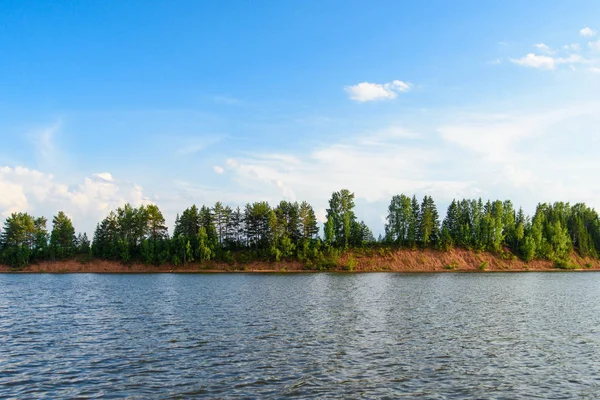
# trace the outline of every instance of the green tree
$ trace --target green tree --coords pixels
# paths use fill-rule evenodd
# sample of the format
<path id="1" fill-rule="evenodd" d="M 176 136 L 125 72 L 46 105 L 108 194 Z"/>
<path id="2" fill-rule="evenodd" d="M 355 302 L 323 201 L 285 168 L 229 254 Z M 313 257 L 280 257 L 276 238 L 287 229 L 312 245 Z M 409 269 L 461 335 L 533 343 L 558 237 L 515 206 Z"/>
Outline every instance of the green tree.
<path id="1" fill-rule="evenodd" d="M 337 246 L 347 248 L 350 240 L 352 225 L 357 221 L 353 210 L 355 205 L 354 202 L 354 194 L 346 189 L 342 189 L 341 191 L 333 193 L 331 198 L 329 201 L 329 207 L 327 210 L 327 220 L 330 216 L 333 224 L 334 234 L 334 241 Z"/>
<path id="2" fill-rule="evenodd" d="M 434 202 L 431 196 L 425 196 L 421 205 L 418 223 L 418 234 L 417 236 L 420 243 L 425 247 L 432 245 L 435 245 L 439 237 L 439 216 Z"/>
<path id="3" fill-rule="evenodd" d="M 386 237 L 386 241 L 402 246 L 409 246 L 411 239 L 411 228 L 416 225 L 416 221 L 414 221 L 415 215 L 413 211 L 411 199 L 407 196 L 402 194 L 391 197 L 392 199 L 388 208 L 387 223 L 385 226 Z"/>
<path id="4" fill-rule="evenodd" d="M 548 255 L 551 260 L 558 261 L 566 261 L 568 258 L 572 249 L 572 245 L 568 231 L 568 230 L 558 219 L 549 224 L 548 229 L 548 240 L 550 251 Z"/>
<path id="5" fill-rule="evenodd" d="M 198 220 L 199 224 L 196 228 L 196 233 L 200 226 L 203 226 L 208 236 L 209 243 L 211 244 L 213 251 L 217 251 L 219 243 L 219 240 L 214 218 L 214 215 L 211 209 L 205 206 L 202 206 L 198 214 Z M 197 243 L 193 243 L 197 246 Z M 192 233 L 189 234 L 192 235 Z"/>
<path id="6" fill-rule="evenodd" d="M 86 232 L 83 233 L 79 233 L 77 237 L 76 244 L 76 253 L 79 255 L 91 255 L 91 244 Z"/>
<path id="7" fill-rule="evenodd" d="M 195 204 L 183 211 L 182 215 L 177 215 L 175 223 L 175 227 L 173 232 L 173 236 L 177 237 L 181 235 L 188 237 L 195 236 L 201 224 L 199 211 Z M 211 211 L 205 210 L 208 211 L 209 216 Z"/>
<path id="8" fill-rule="evenodd" d="M 111 211 L 107 217 L 98 224 L 94 233 L 94 236 L 92 244 L 92 254 L 96 257 L 111 260 L 117 260 L 119 256 L 118 244 L 119 240 L 119 230 L 116 212 Z"/>
<path id="9" fill-rule="evenodd" d="M 311 240 L 318 235 L 319 230 L 318 226 L 317 221 L 313 207 L 307 202 L 303 201 L 300 205 L 299 214 L 299 227 L 301 234 L 302 239 L 307 240 Z"/>
<path id="10" fill-rule="evenodd" d="M 230 247 L 237 248 L 244 246 L 244 235 L 243 214 L 239 206 L 236 209 L 232 211 L 231 217 L 229 220 L 228 232 L 230 233 Z"/>
<path id="11" fill-rule="evenodd" d="M 142 242 L 141 247 L 141 255 L 144 263 L 149 265 L 155 263 L 155 252 L 154 241 L 148 239 L 144 239 Z"/>
<path id="12" fill-rule="evenodd" d="M 502 223 L 503 227 L 503 233 L 504 239 L 503 244 L 512 249 L 516 248 L 517 238 L 517 227 L 516 214 L 513 206 L 511 200 L 505 200 L 502 206 L 503 208 L 502 213 L 503 219 Z"/>
<path id="13" fill-rule="evenodd" d="M 533 236 L 529 233 L 525 234 L 523 242 L 520 249 L 521 251 L 522 259 L 526 262 L 528 262 L 535 258 L 536 252 L 536 241 Z"/>
<path id="14" fill-rule="evenodd" d="M 53 258 L 63 260 L 74 256 L 76 248 L 76 243 L 75 230 L 69 217 L 61 210 L 53 219 L 53 227 L 50 239 L 50 250 Z"/>
<path id="15" fill-rule="evenodd" d="M 413 216 L 409 223 L 408 229 L 407 246 L 414 249 L 416 246 L 418 239 L 419 226 L 419 222 L 421 217 L 421 212 L 420 208 L 419 203 L 415 195 L 411 199 L 411 207 Z"/>
<path id="16" fill-rule="evenodd" d="M 271 244 L 272 234 L 271 229 L 271 225 L 269 222 L 269 218 L 271 214 L 271 208 L 267 202 L 257 202 L 246 205 L 244 213 L 244 223 L 246 230 L 246 236 L 250 247 L 254 247 L 257 253 L 259 249 L 269 249 Z"/>
<path id="17" fill-rule="evenodd" d="M 214 257 L 214 252 L 210 245 L 208 235 L 204 226 L 199 227 L 197 242 L 198 240 L 198 247 L 196 251 L 198 261 L 202 262 L 207 261 Z"/>
<path id="18" fill-rule="evenodd" d="M 596 211 L 587 207 L 585 204 L 579 203 L 572 206 L 568 222 L 568 229 L 572 240 L 573 246 L 582 257 L 591 257 L 598 258 L 598 253 L 600 242 L 600 220 Z"/>
<path id="19" fill-rule="evenodd" d="M 184 264 L 185 265 L 189 263 L 194 261 L 193 252 L 191 245 L 189 240 L 187 240 L 185 244 L 185 251 L 183 260 Z"/>
<path id="20" fill-rule="evenodd" d="M 360 223 L 355 221 L 352 227 L 351 238 L 350 244 L 354 247 L 362 247 L 366 245 L 374 243 L 375 239 L 372 232 L 368 226 L 362 220 Z"/>
<path id="21" fill-rule="evenodd" d="M 303 236 L 300 215 L 300 205 L 296 202 L 290 202 L 283 200 L 275 207 L 274 211 L 277 221 L 277 227 L 289 238 L 292 243 L 297 244 Z"/>
<path id="22" fill-rule="evenodd" d="M 444 247 L 451 247 L 455 243 L 464 245 L 461 241 L 461 210 L 459 204 L 455 199 L 453 199 L 447 210 L 446 216 L 442 223 L 442 231 L 446 230 L 446 232 L 443 232 L 444 239 Z"/>
<path id="23" fill-rule="evenodd" d="M 169 258 L 168 254 L 164 254 L 166 245 L 165 242 L 168 242 L 168 229 L 165 224 L 165 220 L 162 213 L 158 207 L 153 204 L 148 204 L 143 211 L 146 223 L 144 238 L 142 240 L 142 247 L 141 251 L 144 262 L 148 264 L 160 265 L 164 260 Z"/>
<path id="24" fill-rule="evenodd" d="M 49 236 L 46 227 L 47 219 L 43 217 L 39 217 L 34 219 L 34 228 L 32 252 L 32 261 L 42 261 L 48 259 L 49 255 L 49 245 L 48 247 Z"/>
<path id="25" fill-rule="evenodd" d="M 127 252 L 121 251 L 123 262 L 128 262 L 135 258 L 140 252 L 140 247 L 143 239 L 147 237 L 148 229 L 148 220 L 147 211 L 145 207 L 134 208 L 131 204 L 127 203 L 122 207 L 117 208 L 116 213 L 119 238 L 122 242 L 121 246 L 127 246 Z M 122 255 L 127 255 L 127 261 Z"/>
<path id="26" fill-rule="evenodd" d="M 30 263 L 34 251 L 36 231 L 36 222 L 34 217 L 26 213 L 12 213 L 6 220 L 2 231 L 0 235 L 0 247 L 2 251 L 3 262 L 15 268 L 22 268 Z"/>
<path id="27" fill-rule="evenodd" d="M 522 249 L 524 244 L 526 229 L 530 224 L 529 218 L 525 215 L 522 208 L 520 208 L 517 214 L 515 224 L 516 226 L 514 234 L 514 243 L 510 247 L 513 252 L 517 254 L 522 254 Z"/>
<path id="28" fill-rule="evenodd" d="M 168 229 L 165 224 L 165 219 L 162 213 L 157 205 L 153 204 L 148 204 L 145 208 L 146 227 L 147 237 L 154 242 L 156 242 L 160 240 L 164 240 L 168 238 Z"/>
<path id="29" fill-rule="evenodd" d="M 225 237 L 225 233 L 227 225 L 226 215 L 225 208 L 221 202 L 216 202 L 212 210 L 213 214 L 213 219 L 217 234 L 219 247 L 222 247 Z"/>
<path id="30" fill-rule="evenodd" d="M 334 225 L 333 218 L 331 215 L 327 215 L 327 220 L 324 225 L 325 238 L 325 243 L 329 246 L 333 246 L 335 238 L 335 229 Z"/>
<path id="31" fill-rule="evenodd" d="M 452 249 L 454 244 L 453 241 L 452 236 L 446 222 L 446 220 L 444 220 L 442 224 L 441 232 L 440 233 L 440 237 L 438 241 L 438 248 L 443 251 L 448 251 Z"/>

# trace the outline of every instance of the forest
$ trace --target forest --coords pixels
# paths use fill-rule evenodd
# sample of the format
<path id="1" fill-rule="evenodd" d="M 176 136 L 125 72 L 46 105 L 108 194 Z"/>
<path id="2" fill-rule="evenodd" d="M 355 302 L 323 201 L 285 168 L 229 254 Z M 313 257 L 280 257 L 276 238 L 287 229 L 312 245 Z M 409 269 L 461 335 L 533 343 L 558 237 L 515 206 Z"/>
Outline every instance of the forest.
<path id="1" fill-rule="evenodd" d="M 567 265 L 571 254 L 576 252 L 583 257 L 598 258 L 600 249 L 600 219 L 596 211 L 581 203 L 573 205 L 561 202 L 538 204 L 532 217 L 525 214 L 522 209 L 516 210 L 510 200 L 485 201 L 472 199 L 452 200 L 442 220 L 432 196 L 425 196 L 422 200 L 402 194 L 393 196 L 388 207 L 385 234 L 376 239 L 367 225 L 355 216 L 354 194 L 345 188 L 331 195 L 322 232 L 310 203 L 282 201 L 274 207 L 266 202 L 255 202 L 235 209 L 218 201 L 213 207 L 192 205 L 177 216 L 172 234 L 168 230 L 159 207 L 153 204 L 136 207 L 127 204 L 110 212 L 97 226 L 91 241 L 85 232 L 77 234 L 70 218 L 62 210 L 53 217 L 50 233 L 47 219 L 20 212 L 11 214 L 5 221 L 0 234 L 0 262 L 18 270 L 32 263 L 74 259 L 83 263 L 99 259 L 129 264 L 134 262 L 157 266 L 167 264 L 176 266 L 197 263 L 201 265 L 212 260 L 233 264 L 261 261 L 299 260 L 307 269 L 324 270 L 338 268 L 340 253 L 372 247 L 395 249 L 434 249 L 447 252 L 455 247 L 517 257 L 526 262 L 536 259 L 551 260 L 556 266 Z"/>

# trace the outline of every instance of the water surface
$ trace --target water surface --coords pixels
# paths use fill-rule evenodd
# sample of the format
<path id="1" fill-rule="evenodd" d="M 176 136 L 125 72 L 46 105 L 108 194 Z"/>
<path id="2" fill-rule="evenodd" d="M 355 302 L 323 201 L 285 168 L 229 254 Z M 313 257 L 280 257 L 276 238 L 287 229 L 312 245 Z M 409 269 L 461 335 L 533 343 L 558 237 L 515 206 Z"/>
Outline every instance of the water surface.
<path id="1" fill-rule="evenodd" d="M 595 398 L 600 391 L 600 273 L 452 274 L 416 274 L 374 273 L 370 274 L 320 274 L 112 275 L 80 274 L 0 275 L 0 398 L 70 398 L 75 397 L 122 398 L 283 398 L 431 398 L 436 399 L 485 398 Z"/>

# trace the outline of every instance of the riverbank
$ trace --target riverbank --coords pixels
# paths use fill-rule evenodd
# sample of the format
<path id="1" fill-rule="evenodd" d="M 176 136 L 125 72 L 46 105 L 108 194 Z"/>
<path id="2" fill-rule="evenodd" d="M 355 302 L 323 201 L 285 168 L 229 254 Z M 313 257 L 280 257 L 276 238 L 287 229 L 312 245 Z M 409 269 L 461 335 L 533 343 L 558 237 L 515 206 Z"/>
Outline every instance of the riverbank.
<path id="1" fill-rule="evenodd" d="M 458 249 L 445 252 L 427 249 L 423 250 L 412 250 L 369 249 L 346 252 L 340 256 L 336 267 L 327 271 L 375 272 L 379 271 L 402 272 L 436 272 L 459 271 L 467 272 L 504 271 L 561 271 L 553 262 L 546 260 L 534 260 L 527 263 L 508 253 L 502 255 Z M 306 272 L 315 271 L 306 268 L 305 264 L 297 260 L 276 262 L 256 261 L 248 263 L 231 263 L 217 262 L 193 263 L 177 266 L 170 264 L 156 266 L 134 263 L 127 265 L 116 262 L 101 260 L 93 260 L 85 263 L 75 260 L 50 261 L 33 264 L 17 271 L 5 265 L 0 265 L 0 272 L 39 273 L 203 273 L 226 272 Z M 600 260 L 583 258 L 573 253 L 568 264 L 561 269 L 580 270 L 600 270 Z"/>

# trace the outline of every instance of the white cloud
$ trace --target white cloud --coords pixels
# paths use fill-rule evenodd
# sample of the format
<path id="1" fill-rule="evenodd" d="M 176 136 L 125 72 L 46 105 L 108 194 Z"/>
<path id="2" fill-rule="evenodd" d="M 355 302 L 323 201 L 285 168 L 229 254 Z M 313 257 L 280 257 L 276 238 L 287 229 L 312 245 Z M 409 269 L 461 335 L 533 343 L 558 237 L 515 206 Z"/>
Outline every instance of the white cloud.
<path id="1" fill-rule="evenodd" d="M 581 51 L 581 45 L 578 43 L 574 43 L 567 45 L 563 46 L 563 48 L 564 50 L 577 52 Z"/>
<path id="2" fill-rule="evenodd" d="M 359 143 L 366 144 L 366 145 L 387 143 L 391 140 L 404 139 L 409 140 L 422 138 L 422 136 L 418 133 L 401 126 L 394 125 L 383 129 L 368 131 L 364 132 L 364 136 L 362 138 L 358 139 Z"/>
<path id="3" fill-rule="evenodd" d="M 283 198 L 293 200 L 291 201 L 295 201 L 297 200 L 296 196 L 292 190 L 287 186 L 279 179 L 275 179 L 271 181 L 280 190 L 283 197 Z"/>
<path id="4" fill-rule="evenodd" d="M 395 124 L 383 129 L 379 127 L 347 134 L 343 140 L 313 145 L 306 150 L 252 154 L 231 153 L 212 166 L 215 172 L 222 168 L 229 178 L 211 185 L 210 180 L 190 177 L 188 181 L 180 180 L 161 188 L 163 197 L 152 196 L 163 212 L 171 228 L 176 213 L 195 203 L 210 205 L 219 200 L 234 207 L 252 201 L 267 201 L 273 205 L 284 199 L 310 201 L 322 222 L 329 197 L 333 191 L 346 187 L 357 195 L 356 215 L 367 222 L 377 234 L 383 230 L 380 216 L 384 213 L 392 195 L 400 193 L 434 196 L 442 217 L 449 201 L 456 197 L 511 198 L 516 205 L 524 205 L 527 212 L 532 212 L 536 202 L 562 200 L 574 202 L 584 201 L 595 207 L 600 206 L 600 185 L 595 178 L 600 172 L 594 144 L 600 137 L 594 128 L 600 124 L 600 116 L 596 116 L 597 104 L 561 109 L 540 109 L 537 113 L 463 114 L 441 111 L 426 115 L 418 127 Z M 6 215 L 14 211 L 25 211 L 50 218 L 60 209 L 72 216 L 77 230 L 92 233 L 95 226 L 109 211 L 127 202 L 137 205 L 149 202 L 147 192 L 137 185 L 119 180 L 119 175 L 103 171 L 69 185 L 47 173 L 25 168 L 2 167 L 0 171 L 0 214 Z M 441 122 L 431 119 L 434 114 L 445 120 Z"/>
<path id="5" fill-rule="evenodd" d="M 95 177 L 108 182 L 113 182 L 114 180 L 114 179 L 110 173 L 98 173 L 93 175 Z"/>
<path id="6" fill-rule="evenodd" d="M 64 211 L 73 218 L 73 222 L 77 230 L 92 234 L 95 225 L 113 209 L 128 203 L 137 206 L 150 202 L 139 185 L 118 181 L 109 173 L 98 173 L 78 184 L 72 186 L 56 181 L 53 175 L 22 167 L 6 167 L 0 167 L 0 215 L 6 217 L 13 212 L 28 212 L 37 216 L 44 216 L 50 220 L 60 210 Z"/>
<path id="7" fill-rule="evenodd" d="M 220 166 L 216 165 L 212 167 L 214 168 L 213 169 L 215 173 L 219 174 L 223 174 L 224 172 L 224 168 Z"/>
<path id="8" fill-rule="evenodd" d="M 231 198 L 250 201 L 265 200 L 273 204 L 284 198 L 291 200 L 307 200 L 318 210 L 324 210 L 332 191 L 346 187 L 357 195 L 357 217 L 366 219 L 377 233 L 383 229 L 378 219 L 392 195 L 402 193 L 422 195 L 431 194 L 438 203 L 442 217 L 449 201 L 456 197 L 511 198 L 516 205 L 524 205 L 527 212 L 532 212 L 537 201 L 583 201 L 593 206 L 599 207 L 600 185 L 583 186 L 574 180 L 575 175 L 584 174 L 581 179 L 595 182 L 593 177 L 600 173 L 600 165 L 595 162 L 596 156 L 590 145 L 590 134 L 600 121 L 600 117 L 596 116 L 597 103 L 569 108 L 546 109 L 530 114 L 509 113 L 505 114 L 460 115 L 449 117 L 455 121 L 437 125 L 438 137 L 420 134 L 417 141 L 407 138 L 404 132 L 413 132 L 398 126 L 389 129 L 400 133 L 397 137 L 381 135 L 382 129 L 377 129 L 370 135 L 365 132 L 338 142 L 314 147 L 304 154 L 268 153 L 232 158 L 226 161 L 235 185 L 231 195 L 221 194 L 224 199 Z M 589 149 L 577 152 L 578 162 L 574 163 L 568 148 Z"/>
<path id="9" fill-rule="evenodd" d="M 346 86 L 345 89 L 351 99 L 360 102 L 364 102 L 378 100 L 388 100 L 396 98 L 399 93 L 408 91 L 412 87 L 409 83 L 398 80 L 394 80 L 394 81 L 382 84 L 364 82 L 351 86 Z"/>
<path id="10" fill-rule="evenodd" d="M 600 68 L 598 67 L 590 67 L 588 70 L 588 71 L 596 74 L 600 74 Z"/>
<path id="11" fill-rule="evenodd" d="M 447 143 L 458 146 L 447 150 L 461 154 L 452 167 L 455 174 L 459 174 L 461 167 L 465 168 L 465 176 L 474 177 L 478 187 L 485 192 L 492 192 L 497 197 L 504 195 L 516 203 L 528 206 L 530 213 L 536 201 L 583 201 L 596 208 L 600 203 L 595 197 L 600 191 L 600 185 L 584 185 L 586 181 L 600 173 L 600 165 L 595 164 L 595 156 L 590 142 L 594 140 L 594 128 L 600 121 L 595 111 L 599 105 L 594 103 L 541 111 L 534 114 L 521 114 L 465 116 L 458 122 L 444 125 L 439 128 L 440 135 Z M 466 172 L 469 166 L 477 165 L 472 172 Z M 576 148 L 577 162 L 573 158 Z"/>
<path id="12" fill-rule="evenodd" d="M 548 54 L 553 54 L 556 52 L 547 45 L 543 43 L 538 43 L 540 44 L 535 44 L 534 47 L 535 47 L 542 52 Z"/>
<path id="13" fill-rule="evenodd" d="M 584 58 L 580 55 L 576 54 L 572 54 L 565 58 L 555 58 L 556 62 L 559 64 L 565 64 L 569 65 L 578 64 L 583 64 L 588 63 L 591 61 L 589 60 Z"/>
<path id="14" fill-rule="evenodd" d="M 68 157 L 60 151 L 56 144 L 57 138 L 61 132 L 63 124 L 61 119 L 57 119 L 55 122 L 49 125 L 32 129 L 25 133 L 24 135 L 31 144 L 38 168 L 55 171 L 68 171 Z"/>
<path id="15" fill-rule="evenodd" d="M 581 53 L 584 55 L 576 54 L 582 52 L 582 43 L 573 43 L 564 45 L 555 49 L 542 42 L 532 45 L 537 49 L 540 54 L 529 53 L 522 57 L 518 58 L 511 58 L 510 61 L 515 64 L 525 67 L 539 69 L 554 70 L 561 66 L 568 68 L 573 71 L 577 71 L 576 64 L 586 64 L 593 67 L 600 64 L 600 60 L 598 56 L 589 51 Z M 584 37 L 592 37 L 596 35 L 596 31 L 586 27 L 580 30 L 580 35 Z M 590 41 L 586 44 L 590 50 L 600 51 L 600 40 L 595 41 Z"/>
<path id="16" fill-rule="evenodd" d="M 14 182 L 0 181 L 0 193 L 3 193 L 0 197 L 0 210 L 2 210 L 2 216 L 6 217 L 12 213 L 27 209 L 28 205 L 27 197 L 25 195 L 23 191 L 23 187 L 17 183 Z M 0 175 L 4 172 L 0 170 Z"/>
<path id="17" fill-rule="evenodd" d="M 537 55 L 530 53 L 519 59 L 509 59 L 514 63 L 525 67 L 541 69 L 554 70 L 557 66 L 565 64 L 570 66 L 581 63 L 589 63 L 590 61 L 577 54 L 572 54 L 567 57 L 556 57 L 540 55 Z"/>
<path id="18" fill-rule="evenodd" d="M 533 68 L 546 69 L 550 70 L 556 68 L 556 61 L 553 57 L 541 55 L 537 55 L 530 53 L 525 56 L 519 59 L 511 59 L 511 62 L 523 66 Z"/>
<path id="19" fill-rule="evenodd" d="M 467 121 L 459 123 L 444 125 L 438 128 L 441 138 L 448 142 L 453 143 L 470 152 L 483 156 L 488 162 L 500 162 L 511 157 L 515 143 L 542 133 L 545 127 L 551 124 L 557 114 L 549 114 L 547 115 L 531 115 L 525 116 L 503 115 L 468 116 Z"/>
<path id="20" fill-rule="evenodd" d="M 580 35 L 584 37 L 591 37 L 596 35 L 596 31 L 595 31 L 588 27 L 585 27 L 579 31 Z"/>
<path id="21" fill-rule="evenodd" d="M 60 122 L 56 122 L 53 126 L 39 131 L 34 135 L 34 142 L 40 153 L 44 158 L 51 158 L 54 154 L 56 150 L 53 141 L 53 137 L 60 128 L 61 124 Z"/>
<path id="22" fill-rule="evenodd" d="M 322 207 L 315 210 L 315 216 L 318 222 L 324 224 L 327 220 L 327 213 L 326 208 Z"/>
<path id="23" fill-rule="evenodd" d="M 430 193 L 442 199 L 450 199 L 458 193 L 467 194 L 468 183 L 437 177 L 437 161 L 444 158 L 440 149 L 430 149 L 419 140 L 411 140 L 420 136 L 407 129 L 395 126 L 390 128 L 377 130 L 371 135 L 364 133 L 341 142 L 314 147 L 307 153 L 294 155 L 277 153 L 257 154 L 227 161 L 238 188 L 236 192 L 246 193 L 255 200 L 259 198 L 277 203 L 282 197 L 291 200 L 309 200 L 316 210 L 324 210 L 332 191 L 346 187 L 355 192 L 358 198 L 370 203 L 389 200 L 394 193 Z M 356 210 L 360 214 L 369 210 Z"/>
<path id="24" fill-rule="evenodd" d="M 237 161 L 236 161 L 233 159 L 227 159 L 226 161 L 226 165 L 230 168 L 236 168 L 238 165 Z"/>
<path id="25" fill-rule="evenodd" d="M 596 41 L 590 42 L 588 42 L 588 46 L 593 50 L 600 51 L 600 40 Z"/>

